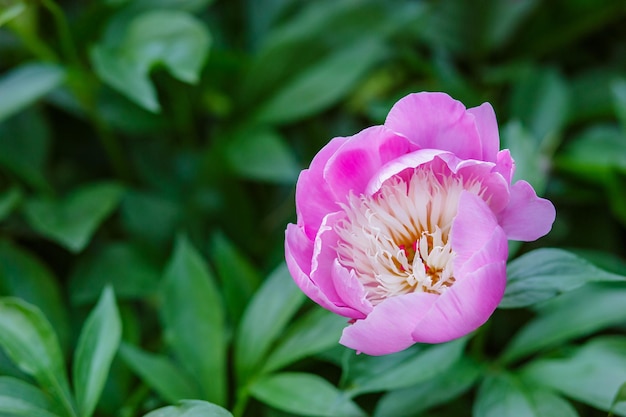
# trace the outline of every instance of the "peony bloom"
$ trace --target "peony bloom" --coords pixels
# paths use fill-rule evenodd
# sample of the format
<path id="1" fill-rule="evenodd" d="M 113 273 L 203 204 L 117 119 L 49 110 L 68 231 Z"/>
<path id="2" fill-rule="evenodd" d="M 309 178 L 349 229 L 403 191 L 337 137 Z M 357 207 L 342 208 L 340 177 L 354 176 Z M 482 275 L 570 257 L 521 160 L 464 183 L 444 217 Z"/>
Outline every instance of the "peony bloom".
<path id="1" fill-rule="evenodd" d="M 286 231 L 286 261 L 294 280 L 306 295 L 323 307 L 351 319 L 340 340 L 343 345 L 371 355 L 381 355 L 400 351 L 417 342 L 434 343 L 446 342 L 470 333 L 486 322 L 501 300 L 506 282 L 507 239 L 532 241 L 548 233 L 555 218 L 555 210 L 550 201 L 538 197 L 532 187 L 525 180 L 511 184 L 515 164 L 508 150 L 499 150 L 499 135 L 494 111 L 488 103 L 468 109 L 444 93 L 417 93 L 405 97 L 394 105 L 383 125 L 368 128 L 353 136 L 334 138 L 316 155 L 308 169 L 301 172 L 296 189 L 297 224 L 289 224 Z"/>

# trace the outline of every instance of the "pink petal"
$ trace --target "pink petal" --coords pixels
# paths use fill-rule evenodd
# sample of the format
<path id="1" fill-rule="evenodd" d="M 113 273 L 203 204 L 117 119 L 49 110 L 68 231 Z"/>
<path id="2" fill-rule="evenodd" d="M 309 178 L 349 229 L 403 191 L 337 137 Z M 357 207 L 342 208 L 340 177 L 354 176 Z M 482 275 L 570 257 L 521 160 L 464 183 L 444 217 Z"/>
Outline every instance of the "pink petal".
<path id="1" fill-rule="evenodd" d="M 374 126 L 364 130 L 349 138 L 330 158 L 324 170 L 324 177 L 334 195 L 335 202 L 345 202 L 350 192 L 359 195 L 363 193 L 370 178 L 384 164 L 408 152 L 410 147 L 409 141 L 405 137 L 400 136 L 383 126 Z"/>
<path id="2" fill-rule="evenodd" d="M 366 297 L 367 293 L 365 288 L 356 276 L 354 272 L 345 268 L 335 259 L 332 272 L 332 278 L 335 289 L 341 300 L 349 307 L 363 314 L 359 316 L 352 316 L 350 317 L 361 319 L 366 317 L 372 310 L 373 306 Z"/>
<path id="3" fill-rule="evenodd" d="M 464 277 L 440 295 L 432 307 L 416 325 L 412 335 L 415 342 L 428 343 L 443 343 L 463 336 L 475 330 L 487 321 L 500 302 L 504 293 L 506 281 L 506 261 L 502 261 L 485 265 Z"/>
<path id="4" fill-rule="evenodd" d="M 552 203 L 548 200 L 538 197 L 530 184 L 525 181 L 517 181 L 511 188 L 511 197 L 508 205 L 498 216 L 502 227 L 510 240 L 531 241 L 535 240 L 545 235 L 550 231 L 556 215 L 556 210 Z"/>
<path id="5" fill-rule="evenodd" d="M 482 159 L 482 149 L 481 140 L 475 122 L 475 117 L 467 112 L 465 106 L 460 102 L 443 93 L 434 93 L 423 92 L 408 95 L 397 102 L 390 111 L 384 125 L 405 136 L 420 148 L 438 149 L 451 152 L 463 159 Z"/>
<path id="6" fill-rule="evenodd" d="M 298 286 L 308 297 L 321 306 L 340 315 L 351 317 L 355 314 L 353 309 L 338 306 L 310 279 L 309 274 L 311 267 L 311 258 L 313 251 L 313 243 L 306 236 L 301 227 L 293 224 L 288 224 L 286 231 L 285 242 L 285 255 L 286 261 L 289 271 L 295 282 Z M 362 315 L 357 312 L 357 316 Z"/>
<path id="7" fill-rule="evenodd" d="M 496 159 L 496 166 L 494 171 L 500 173 L 507 181 L 510 184 L 515 171 L 515 164 L 512 158 L 508 149 L 505 149 L 498 152 Z"/>
<path id="8" fill-rule="evenodd" d="M 340 342 L 345 346 L 370 355 L 383 355 L 401 351 L 413 345 L 415 341 L 411 334 L 416 325 L 428 312 L 438 298 L 435 294 L 417 292 L 389 298 L 378 304 L 366 318 L 358 321 L 344 329 Z"/>
<path id="9" fill-rule="evenodd" d="M 328 160 L 348 138 L 339 137 L 332 140 L 318 152 L 312 161 L 309 169 L 302 171 L 299 177 L 296 188 L 296 204 L 298 221 L 298 225 L 303 226 L 307 235 L 310 239 L 314 238 L 324 216 L 329 213 L 339 210 L 339 206 L 336 204 L 329 188 L 323 177 L 323 171 Z"/>
<path id="10" fill-rule="evenodd" d="M 496 162 L 496 156 L 499 150 L 500 145 L 498 127 L 495 113 L 492 107 L 489 103 L 484 103 L 480 106 L 468 109 L 468 113 L 473 114 L 475 118 L 475 123 L 481 139 L 482 145 L 482 160 L 493 162 Z"/>

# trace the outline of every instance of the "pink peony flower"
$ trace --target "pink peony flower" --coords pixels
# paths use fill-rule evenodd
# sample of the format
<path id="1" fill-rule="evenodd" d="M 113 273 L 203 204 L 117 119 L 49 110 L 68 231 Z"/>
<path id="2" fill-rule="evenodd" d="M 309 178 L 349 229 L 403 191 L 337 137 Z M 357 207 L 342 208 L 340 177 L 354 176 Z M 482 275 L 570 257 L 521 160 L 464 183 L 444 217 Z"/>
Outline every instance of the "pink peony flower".
<path id="1" fill-rule="evenodd" d="M 323 307 L 351 319 L 340 340 L 343 345 L 371 355 L 381 355 L 400 351 L 417 342 L 434 343 L 446 342 L 470 333 L 486 322 L 501 300 L 506 282 L 507 239 L 532 241 L 548 233 L 555 218 L 555 209 L 551 202 L 539 197 L 525 180 L 511 184 L 515 164 L 508 150 L 499 150 L 499 135 L 494 111 L 488 102 L 470 110 L 444 93 L 418 93 L 406 96 L 394 105 L 383 125 L 368 128 L 350 137 L 335 137 L 316 155 L 308 169 L 301 172 L 296 189 L 297 225 L 289 224 L 286 231 L 286 261 L 294 280 L 307 296 Z"/>

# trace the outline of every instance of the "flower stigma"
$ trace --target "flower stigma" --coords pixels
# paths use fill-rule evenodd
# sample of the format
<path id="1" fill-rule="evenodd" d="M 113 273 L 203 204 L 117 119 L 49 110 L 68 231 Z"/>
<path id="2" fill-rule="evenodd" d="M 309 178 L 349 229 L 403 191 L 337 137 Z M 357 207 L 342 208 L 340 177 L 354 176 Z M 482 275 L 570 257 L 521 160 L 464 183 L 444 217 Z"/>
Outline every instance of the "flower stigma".
<path id="1" fill-rule="evenodd" d="M 457 212 L 460 196 L 464 190 L 480 196 L 485 192 L 480 181 L 465 179 L 455 176 L 437 174 L 429 168 L 419 167 L 406 177 L 397 175 L 387 180 L 373 196 L 350 194 L 347 204 L 341 206 L 347 216 L 333 227 L 340 238 L 337 246 L 338 260 L 342 266 L 352 270 L 365 287 L 368 300 L 375 305 L 390 297 L 418 291 L 441 294 L 455 282 L 453 266 L 455 254 L 449 240 L 450 230 Z"/>

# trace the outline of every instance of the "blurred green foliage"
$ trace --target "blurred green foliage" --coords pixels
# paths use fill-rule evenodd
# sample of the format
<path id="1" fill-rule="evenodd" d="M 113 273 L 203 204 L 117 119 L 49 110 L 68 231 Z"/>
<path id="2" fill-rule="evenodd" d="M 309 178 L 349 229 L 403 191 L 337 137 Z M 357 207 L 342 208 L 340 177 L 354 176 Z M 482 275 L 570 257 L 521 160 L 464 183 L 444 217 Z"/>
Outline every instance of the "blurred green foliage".
<path id="1" fill-rule="evenodd" d="M 152 411 L 148 416 L 229 416 L 259 416 L 372 416 L 383 417 L 436 416 L 580 416 L 626 415 L 621 387 L 626 378 L 624 286 L 626 247 L 626 2 L 611 0 L 479 0 L 410 1 L 406 0 L 221 0 L 0 0 L 0 296 L 0 346 L 0 415 L 17 416 L 137 416 Z M 491 101 L 500 122 L 501 141 L 517 161 L 517 174 L 556 203 L 558 216 L 552 234 L 536 243 L 511 246 L 512 254 L 528 252 L 510 264 L 511 287 L 502 308 L 476 337 L 434 347 L 420 346 L 383 358 L 365 358 L 336 345 L 345 321 L 312 306 L 295 287 L 282 264 L 284 225 L 295 220 L 294 187 L 299 172 L 332 137 L 350 135 L 382 120 L 393 103 L 408 92 L 444 91 L 470 107 Z M 563 249 L 530 252 L 546 245 Z"/>

